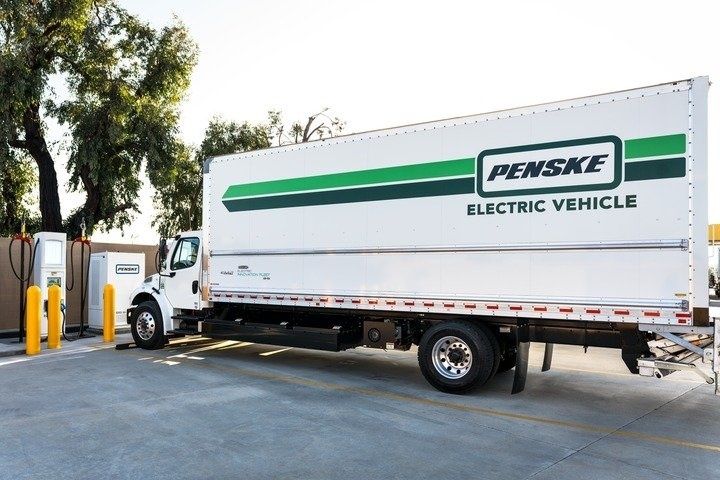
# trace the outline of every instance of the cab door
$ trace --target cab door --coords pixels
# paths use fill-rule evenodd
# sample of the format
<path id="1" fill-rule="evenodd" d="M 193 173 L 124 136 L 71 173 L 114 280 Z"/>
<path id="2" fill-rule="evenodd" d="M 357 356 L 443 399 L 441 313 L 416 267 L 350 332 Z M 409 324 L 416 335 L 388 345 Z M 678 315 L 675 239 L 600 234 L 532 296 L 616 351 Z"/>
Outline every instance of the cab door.
<path id="1" fill-rule="evenodd" d="M 201 253 L 201 242 L 200 235 L 194 232 L 178 239 L 174 244 L 167 261 L 167 275 L 164 279 L 165 295 L 174 309 L 189 309 L 196 310 L 200 309 Z"/>

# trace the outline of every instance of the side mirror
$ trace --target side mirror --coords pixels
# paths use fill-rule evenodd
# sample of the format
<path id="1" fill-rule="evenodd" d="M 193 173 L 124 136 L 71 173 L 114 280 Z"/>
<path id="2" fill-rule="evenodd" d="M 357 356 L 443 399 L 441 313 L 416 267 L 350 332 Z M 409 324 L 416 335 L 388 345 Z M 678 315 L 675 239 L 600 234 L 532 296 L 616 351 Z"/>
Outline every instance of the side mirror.
<path id="1" fill-rule="evenodd" d="M 160 277 L 169 277 L 171 278 L 175 276 L 176 272 L 171 272 L 168 274 L 163 274 L 161 270 L 164 263 L 167 257 L 168 250 L 167 245 L 167 240 L 164 238 L 160 238 L 158 249 L 156 253 L 155 259 L 156 263 L 156 269 Z"/>
<path id="2" fill-rule="evenodd" d="M 167 254 L 167 241 L 165 238 L 161 238 L 160 240 L 158 249 L 159 255 L 160 264 L 165 261 Z"/>

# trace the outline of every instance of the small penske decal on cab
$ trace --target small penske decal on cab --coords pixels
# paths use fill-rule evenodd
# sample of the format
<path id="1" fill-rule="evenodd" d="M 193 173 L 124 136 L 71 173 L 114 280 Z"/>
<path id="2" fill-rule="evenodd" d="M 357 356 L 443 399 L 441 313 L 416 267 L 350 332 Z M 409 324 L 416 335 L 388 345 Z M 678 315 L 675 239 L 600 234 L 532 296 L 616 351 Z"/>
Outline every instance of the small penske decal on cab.
<path id="1" fill-rule="evenodd" d="M 609 135 L 597 137 L 484 150 L 477 156 L 477 193 L 483 197 L 493 197 L 601 190 L 613 189 L 622 182 L 622 142 L 618 137 Z"/>

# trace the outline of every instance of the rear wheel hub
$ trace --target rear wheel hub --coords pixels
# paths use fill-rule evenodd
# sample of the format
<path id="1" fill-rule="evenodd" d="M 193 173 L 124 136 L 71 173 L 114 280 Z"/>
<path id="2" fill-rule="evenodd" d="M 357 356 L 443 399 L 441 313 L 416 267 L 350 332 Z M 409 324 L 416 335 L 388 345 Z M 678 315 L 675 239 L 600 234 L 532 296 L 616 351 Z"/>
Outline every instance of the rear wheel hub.
<path id="1" fill-rule="evenodd" d="M 452 336 L 445 336 L 436 341 L 432 350 L 432 359 L 433 365 L 439 374 L 448 379 L 458 379 L 464 377 L 470 369 L 473 360 L 471 351 L 467 343 L 458 337 Z"/>

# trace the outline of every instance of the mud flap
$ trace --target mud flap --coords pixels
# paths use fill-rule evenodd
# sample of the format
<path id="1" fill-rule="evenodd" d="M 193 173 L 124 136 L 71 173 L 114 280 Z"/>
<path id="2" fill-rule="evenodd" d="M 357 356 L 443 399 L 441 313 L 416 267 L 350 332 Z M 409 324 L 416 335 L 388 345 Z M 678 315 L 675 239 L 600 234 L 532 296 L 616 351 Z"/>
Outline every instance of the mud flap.
<path id="1" fill-rule="evenodd" d="M 620 324 L 617 327 L 620 332 L 620 336 L 622 359 L 631 373 L 638 374 L 639 371 L 637 359 L 648 356 L 651 354 L 647 341 L 638 329 L 636 325 L 626 324 Z"/>
<path id="2" fill-rule="evenodd" d="M 511 394 L 521 393 L 524 390 L 527 376 L 530 341 L 530 333 L 529 322 L 524 319 L 519 319 L 516 330 L 516 342 L 517 350 L 513 384 Z"/>
<path id="3" fill-rule="evenodd" d="M 550 370 L 552 361 L 553 351 L 553 343 L 546 343 L 545 347 L 544 356 L 541 372 L 542 371 L 544 372 Z"/>

